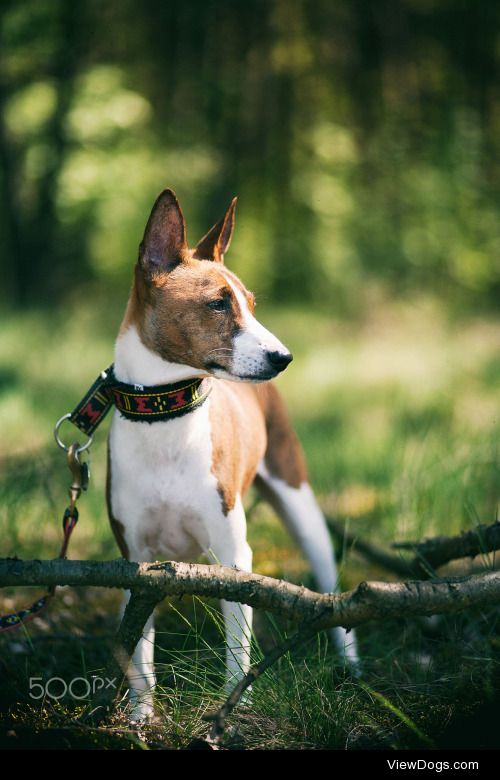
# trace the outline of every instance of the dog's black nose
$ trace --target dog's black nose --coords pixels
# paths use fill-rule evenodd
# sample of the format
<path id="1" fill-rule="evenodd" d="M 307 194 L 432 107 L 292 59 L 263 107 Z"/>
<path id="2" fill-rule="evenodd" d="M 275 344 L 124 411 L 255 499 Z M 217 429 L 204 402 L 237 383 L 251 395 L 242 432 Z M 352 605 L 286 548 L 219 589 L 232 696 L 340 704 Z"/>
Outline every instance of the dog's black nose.
<path id="1" fill-rule="evenodd" d="M 273 352 L 268 352 L 267 357 L 271 365 L 275 370 L 279 371 L 283 371 L 289 364 L 293 359 L 292 353 L 286 352 L 275 351 Z"/>

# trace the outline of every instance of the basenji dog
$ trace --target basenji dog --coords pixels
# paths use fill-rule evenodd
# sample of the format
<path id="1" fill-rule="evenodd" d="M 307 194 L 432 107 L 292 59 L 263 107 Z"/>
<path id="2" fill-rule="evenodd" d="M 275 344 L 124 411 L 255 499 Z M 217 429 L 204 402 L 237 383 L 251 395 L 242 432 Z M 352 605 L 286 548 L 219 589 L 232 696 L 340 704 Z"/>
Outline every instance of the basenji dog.
<path id="1" fill-rule="evenodd" d="M 293 359 L 288 349 L 254 317 L 255 297 L 223 263 L 233 233 L 236 198 L 225 214 L 192 249 L 187 247 L 184 217 L 174 192 L 167 189 L 158 196 L 145 229 L 127 308 L 116 342 L 114 368 L 116 379 L 137 392 L 132 405 L 115 410 L 109 435 L 108 504 L 110 523 L 123 556 L 138 563 L 159 560 L 194 561 L 204 554 L 209 561 L 250 571 L 253 557 L 248 543 L 243 497 L 252 484 L 268 499 L 300 547 L 312 570 L 320 592 L 336 591 L 338 584 L 334 553 L 325 520 L 309 484 L 303 452 L 290 423 L 283 401 L 272 381 Z M 252 615 L 251 607 L 223 601 L 221 605 L 225 621 L 227 684 L 230 688 L 249 669 Z M 154 664 L 154 625 L 152 616 L 134 653 L 128 674 L 134 721 L 153 716 Z M 357 658 L 355 634 L 336 627 L 331 634 L 340 651 L 355 665 Z"/>

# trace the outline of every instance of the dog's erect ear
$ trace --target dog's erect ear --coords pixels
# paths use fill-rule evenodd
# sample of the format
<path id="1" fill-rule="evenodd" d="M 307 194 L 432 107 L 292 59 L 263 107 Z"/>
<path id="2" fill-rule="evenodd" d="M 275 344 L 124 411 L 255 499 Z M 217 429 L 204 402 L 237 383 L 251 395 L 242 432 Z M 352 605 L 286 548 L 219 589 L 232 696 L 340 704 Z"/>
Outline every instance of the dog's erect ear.
<path id="1" fill-rule="evenodd" d="M 175 194 L 172 190 L 166 189 L 158 197 L 153 207 L 145 229 L 144 237 L 139 248 L 139 263 L 148 274 L 171 270 L 181 262 L 187 250 L 185 222 L 181 209 Z"/>
<path id="2" fill-rule="evenodd" d="M 198 243 L 194 252 L 194 257 L 201 260 L 208 260 L 216 262 L 223 262 L 225 253 L 229 247 L 233 233 L 235 213 L 237 198 L 235 197 L 232 201 L 223 218 L 212 227 Z"/>

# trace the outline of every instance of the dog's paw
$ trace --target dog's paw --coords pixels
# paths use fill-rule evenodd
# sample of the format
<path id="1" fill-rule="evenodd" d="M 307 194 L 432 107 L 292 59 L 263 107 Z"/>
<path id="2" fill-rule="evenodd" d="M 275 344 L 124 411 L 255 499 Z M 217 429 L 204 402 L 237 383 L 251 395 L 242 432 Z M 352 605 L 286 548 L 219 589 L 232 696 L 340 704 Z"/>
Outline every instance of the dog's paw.
<path id="1" fill-rule="evenodd" d="M 358 654 L 357 648 L 356 644 L 347 644 L 347 642 L 344 646 L 342 655 L 343 659 L 346 663 L 349 668 L 352 675 L 355 676 L 360 676 L 361 672 L 361 660 Z"/>
<path id="2" fill-rule="evenodd" d="M 142 725 L 152 723 L 156 718 L 153 703 L 150 701 L 139 701 L 133 705 L 129 718 L 130 725 Z"/>
<path id="3" fill-rule="evenodd" d="M 346 630 L 340 627 L 336 627 L 329 631 L 330 639 L 333 647 L 343 663 L 348 667 L 349 671 L 352 676 L 360 676 L 361 672 L 361 665 L 360 658 L 358 653 L 356 636 L 354 631 L 347 632 Z"/>
<path id="4" fill-rule="evenodd" d="M 347 675 L 355 679 L 361 678 L 363 671 L 361 660 L 357 657 L 353 659 L 346 659 L 345 670 Z"/>

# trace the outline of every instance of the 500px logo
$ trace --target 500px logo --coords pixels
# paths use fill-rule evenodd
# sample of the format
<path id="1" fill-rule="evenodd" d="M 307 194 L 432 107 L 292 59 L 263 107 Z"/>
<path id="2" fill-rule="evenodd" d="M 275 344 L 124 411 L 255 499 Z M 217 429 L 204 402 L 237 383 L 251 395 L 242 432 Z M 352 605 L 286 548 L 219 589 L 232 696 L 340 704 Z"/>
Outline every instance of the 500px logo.
<path id="1" fill-rule="evenodd" d="M 39 677 L 33 677 L 29 678 L 30 697 L 37 700 L 47 697 L 56 700 L 62 699 L 68 694 L 73 698 L 79 700 L 86 699 L 89 695 L 93 695 L 98 691 L 110 688 L 116 688 L 116 679 L 103 678 L 93 675 L 90 681 L 83 677 L 75 677 L 67 683 L 62 677 L 52 677 L 43 683 L 43 678 Z"/>

